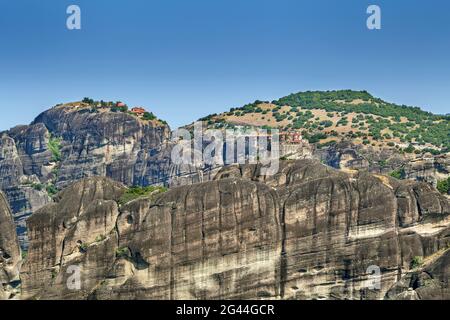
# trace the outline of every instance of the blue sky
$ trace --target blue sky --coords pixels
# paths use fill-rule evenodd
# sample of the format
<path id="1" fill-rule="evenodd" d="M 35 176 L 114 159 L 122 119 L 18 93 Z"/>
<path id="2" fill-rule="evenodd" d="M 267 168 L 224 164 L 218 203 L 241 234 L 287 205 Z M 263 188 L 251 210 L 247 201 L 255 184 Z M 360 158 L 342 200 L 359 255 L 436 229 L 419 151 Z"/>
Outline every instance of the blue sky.
<path id="1" fill-rule="evenodd" d="M 256 100 L 272 100 L 296 91 L 339 89 L 365 90 L 388 101 L 417 106 L 436 113 L 450 113 L 450 2 L 445 0 L 417 1 L 312 0 L 308 1 L 290 0 L 127 0 L 44 0 L 0 0 L 0 111 L 0 131 L 16 125 L 29 123 L 40 112 L 60 102 L 75 101 L 87 96 L 97 99 L 126 101 L 129 105 L 144 105 L 174 127 L 188 123 L 210 113 L 223 111 Z M 66 8 L 71 4 L 78 4 L 82 11 L 82 30 L 69 31 L 66 27 Z M 366 8 L 371 4 L 380 5 L 382 12 L 382 30 L 371 31 L 366 28 Z"/>

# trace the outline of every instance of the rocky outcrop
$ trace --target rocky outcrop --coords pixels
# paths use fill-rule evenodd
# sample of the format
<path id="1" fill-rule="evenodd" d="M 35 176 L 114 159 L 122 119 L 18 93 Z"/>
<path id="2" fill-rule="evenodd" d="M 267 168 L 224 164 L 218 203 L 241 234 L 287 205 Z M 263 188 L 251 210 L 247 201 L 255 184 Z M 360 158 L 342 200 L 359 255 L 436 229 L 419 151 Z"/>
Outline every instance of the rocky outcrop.
<path id="1" fill-rule="evenodd" d="M 45 187 L 35 173 L 41 171 L 39 163 L 46 163 L 41 159 L 47 157 L 46 145 L 42 139 L 42 132 L 46 132 L 45 127 L 40 126 L 29 128 L 25 126 L 12 128 L 9 133 L 12 137 L 5 133 L 2 134 L 0 141 L 0 188 L 5 194 L 12 211 L 17 226 L 19 238 L 25 250 L 27 246 L 26 235 L 26 218 L 34 211 L 49 203 L 51 199 L 45 191 Z M 33 133 L 40 130 L 41 136 L 33 138 Z M 40 174 L 44 183 L 47 178 Z"/>
<path id="2" fill-rule="evenodd" d="M 123 185 L 108 179 L 98 177 L 84 180 L 73 184 L 59 194 L 55 203 L 41 209 L 32 215 L 28 221 L 28 227 L 30 244 L 28 256 L 21 271 L 23 298 L 36 295 L 45 297 L 60 296 L 67 298 L 72 296 L 67 285 L 67 278 L 71 275 L 66 273 L 68 269 L 76 267 L 84 268 L 81 275 L 84 287 L 89 283 L 96 285 L 102 280 L 115 259 L 115 252 L 118 245 L 117 241 L 116 222 L 119 214 L 118 205 L 115 200 L 119 199 L 125 189 Z"/>
<path id="3" fill-rule="evenodd" d="M 170 158 L 175 144 L 170 141 L 170 129 L 164 122 L 155 120 L 147 121 L 126 112 L 115 112 L 107 108 L 99 108 L 81 103 L 70 103 L 56 106 L 42 113 L 29 126 L 18 126 L 0 134 L 0 188 L 6 194 L 18 228 L 20 241 L 23 249 L 27 249 L 26 220 L 31 214 L 50 202 L 55 191 L 60 190 L 80 179 L 96 176 L 109 177 L 128 186 L 135 185 L 143 186 L 163 184 L 172 187 L 194 184 L 213 180 L 222 167 L 196 166 L 174 164 Z M 372 173 L 387 174 L 398 168 L 404 168 L 406 178 L 424 181 L 436 186 L 436 181 L 449 175 L 448 155 L 412 162 L 389 149 L 378 151 L 344 142 L 328 147 L 315 150 L 314 156 L 334 167 L 347 170 L 366 170 Z M 300 144 L 281 144 L 279 156 L 283 159 L 311 159 L 313 146 L 304 141 Z M 205 137 L 204 145 L 209 142 Z"/>
<path id="4" fill-rule="evenodd" d="M 430 258 L 446 249 L 450 244 L 450 208 L 448 200 L 424 183 L 404 183 L 392 178 L 360 172 L 347 173 L 338 171 L 312 160 L 284 161 L 277 175 L 264 177 L 259 174 L 261 168 L 255 165 L 229 166 L 221 170 L 212 181 L 175 188 L 161 195 L 140 198 L 125 204 L 117 205 L 125 187 L 106 178 L 90 178 L 72 185 L 57 197 L 57 203 L 42 208 L 29 219 L 30 248 L 28 258 L 22 269 L 23 297 L 47 299 L 256 299 L 382 299 L 396 284 L 413 271 L 411 263 L 416 257 Z M 446 259 L 435 268 L 445 271 L 449 264 Z M 380 277 L 374 278 L 371 272 L 379 272 Z"/>
<path id="5" fill-rule="evenodd" d="M 405 163 L 404 168 L 405 174 L 405 178 L 413 180 L 421 181 L 425 181 L 431 185 L 436 187 L 438 181 L 446 179 L 450 176 L 450 154 L 443 154 L 445 155 L 432 156 L 424 157 Z"/>
<path id="6" fill-rule="evenodd" d="M 142 120 L 130 114 L 121 112 L 102 111 L 86 106 L 82 107 L 78 104 L 70 104 L 55 107 L 42 113 L 30 126 L 19 126 L 2 133 L 0 144 L 0 186 L 7 196 L 17 224 L 23 249 L 27 247 L 25 222 L 29 215 L 50 202 L 50 197 L 55 189 L 61 189 L 80 179 L 93 176 L 108 176 L 127 185 L 144 185 L 169 183 L 169 174 L 173 172 L 170 161 L 169 127 L 162 123 Z"/>
<path id="7" fill-rule="evenodd" d="M 397 300 L 446 300 L 450 299 L 450 288 L 449 284 L 450 274 L 450 248 L 437 253 L 437 257 L 431 257 L 431 261 L 413 271 L 406 274 L 387 292 L 386 299 Z"/>
<path id="8" fill-rule="evenodd" d="M 3 193 L 0 192 L 0 300 L 13 298 L 18 292 L 16 289 L 19 282 L 19 272 L 21 257 L 19 245 L 13 220 L 6 198 Z"/>
<path id="9" fill-rule="evenodd" d="M 438 181 L 445 179 L 450 176 L 450 154 L 433 155 L 428 153 L 418 156 L 411 154 L 401 154 L 396 149 L 388 148 L 375 149 L 374 147 L 370 146 L 357 145 L 348 141 L 343 141 L 327 147 L 315 149 L 314 156 L 334 168 L 346 170 L 364 170 L 376 174 L 389 174 L 395 170 L 402 170 L 404 179 L 408 179 L 418 181 L 423 181 L 435 187 Z"/>
<path id="10" fill-rule="evenodd" d="M 155 174 L 155 172 L 164 172 L 163 167 L 167 159 L 157 157 L 169 136 L 169 130 L 168 126 L 151 122 L 145 122 L 136 117 L 124 112 L 100 112 L 94 109 L 77 107 L 72 105 L 55 107 L 43 113 L 36 118 L 32 125 L 44 125 L 54 137 L 61 139 L 61 159 L 57 165 L 58 174 L 56 181 L 56 186 L 63 187 L 79 179 L 92 176 L 107 176 L 128 185 L 149 184 L 164 181 L 165 177 Z"/>

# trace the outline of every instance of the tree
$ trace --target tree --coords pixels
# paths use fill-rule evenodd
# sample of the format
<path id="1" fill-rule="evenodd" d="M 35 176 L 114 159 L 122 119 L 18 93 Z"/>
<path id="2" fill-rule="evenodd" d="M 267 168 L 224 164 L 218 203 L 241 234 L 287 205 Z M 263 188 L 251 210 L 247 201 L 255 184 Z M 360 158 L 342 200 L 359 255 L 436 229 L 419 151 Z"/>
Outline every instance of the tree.
<path id="1" fill-rule="evenodd" d="M 54 137 L 50 136 L 48 143 L 48 149 L 51 151 L 52 155 L 52 161 L 56 162 L 60 161 L 62 157 L 61 146 L 61 139 Z"/>
<path id="2" fill-rule="evenodd" d="M 402 151 L 405 151 L 403 152 L 409 153 L 413 153 L 415 150 L 415 148 L 411 145 L 410 145 Z"/>
<path id="3" fill-rule="evenodd" d="M 438 181 L 437 183 L 437 187 L 438 191 L 444 194 L 449 194 L 450 188 L 450 176 L 449 178 L 442 180 Z"/>
<path id="4" fill-rule="evenodd" d="M 406 175 L 405 171 L 402 167 L 401 169 L 394 170 L 394 171 L 390 173 L 390 176 L 400 180 L 400 179 L 404 179 Z"/>
<path id="5" fill-rule="evenodd" d="M 81 101 L 84 103 L 90 104 L 90 105 L 94 103 L 94 100 L 90 98 L 86 97 Z"/>
<path id="6" fill-rule="evenodd" d="M 156 116 L 151 112 L 145 112 L 143 116 L 144 121 L 145 120 L 149 120 L 150 121 L 156 119 Z"/>

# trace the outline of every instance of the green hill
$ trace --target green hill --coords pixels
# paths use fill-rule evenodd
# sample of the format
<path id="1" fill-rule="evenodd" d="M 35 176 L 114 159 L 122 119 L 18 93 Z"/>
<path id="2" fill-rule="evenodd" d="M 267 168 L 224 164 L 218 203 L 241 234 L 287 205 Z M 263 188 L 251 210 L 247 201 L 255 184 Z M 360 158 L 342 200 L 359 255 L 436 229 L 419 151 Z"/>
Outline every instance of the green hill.
<path id="1" fill-rule="evenodd" d="M 271 102 L 256 101 L 239 108 L 232 108 L 229 112 L 211 115 L 201 119 L 207 122 L 209 126 L 221 128 L 239 125 L 302 131 L 303 135 L 312 142 L 327 143 L 344 138 L 349 138 L 361 143 L 383 147 L 388 146 L 406 149 L 411 152 L 417 149 L 436 152 L 447 152 L 450 148 L 450 115 L 437 115 L 424 111 L 417 107 L 393 104 L 374 97 L 365 91 L 339 90 L 337 91 L 311 91 L 295 93 Z"/>

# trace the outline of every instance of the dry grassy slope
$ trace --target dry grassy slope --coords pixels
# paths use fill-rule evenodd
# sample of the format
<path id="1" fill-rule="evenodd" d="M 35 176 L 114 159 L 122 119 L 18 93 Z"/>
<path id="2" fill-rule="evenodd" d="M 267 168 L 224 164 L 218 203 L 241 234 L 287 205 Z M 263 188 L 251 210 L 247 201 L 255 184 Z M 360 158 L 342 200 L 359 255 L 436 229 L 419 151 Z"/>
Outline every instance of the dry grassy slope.
<path id="1" fill-rule="evenodd" d="M 249 112 L 242 112 L 243 108 L 238 108 L 231 111 L 204 118 L 210 127 L 237 126 L 252 126 L 276 128 L 282 130 L 297 130 L 307 135 L 312 135 L 320 133 L 324 133 L 324 137 L 317 140 L 321 143 L 327 143 L 344 139 L 350 139 L 356 144 L 366 144 L 371 145 L 376 148 L 405 148 L 409 146 L 410 142 L 400 137 L 395 137 L 393 131 L 386 126 L 381 131 L 382 139 L 375 139 L 370 133 L 370 124 L 368 119 L 372 117 L 376 121 L 386 121 L 391 124 L 399 123 L 405 124 L 410 121 L 405 117 L 400 117 L 400 121 L 394 117 L 384 117 L 372 114 L 357 112 L 341 111 L 328 112 L 324 109 L 314 109 L 298 107 L 293 107 L 286 105 L 280 106 L 272 103 L 264 102 L 255 104 L 255 111 Z M 306 121 L 306 125 L 299 127 L 295 127 L 295 122 L 298 118 L 299 113 L 306 115 L 310 112 L 310 118 Z M 368 102 L 360 99 L 355 99 L 350 101 L 334 100 L 333 102 L 337 104 L 348 104 L 357 106 Z M 429 143 L 418 143 L 413 139 L 413 143 L 416 149 L 433 148 L 437 147 Z M 277 119 L 277 114 L 283 116 L 285 119 Z M 413 130 L 419 125 L 416 124 L 408 129 Z"/>

